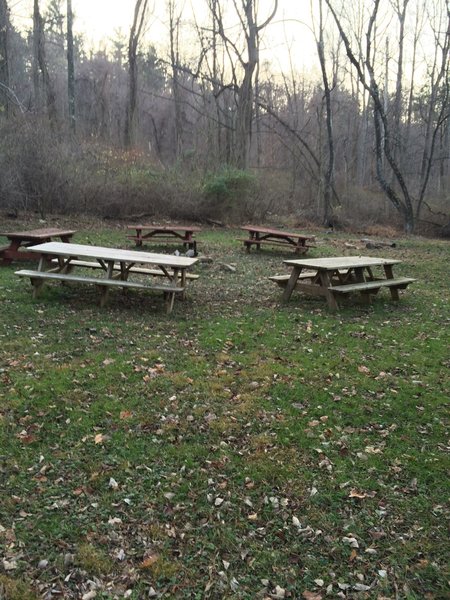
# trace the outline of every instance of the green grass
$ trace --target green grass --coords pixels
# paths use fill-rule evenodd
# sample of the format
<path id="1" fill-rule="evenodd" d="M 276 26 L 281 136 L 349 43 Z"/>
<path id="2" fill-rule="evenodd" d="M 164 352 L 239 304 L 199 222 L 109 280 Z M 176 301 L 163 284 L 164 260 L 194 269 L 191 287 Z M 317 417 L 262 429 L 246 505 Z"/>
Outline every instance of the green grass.
<path id="1" fill-rule="evenodd" d="M 330 597 L 432 599 L 448 598 L 447 481 L 449 363 L 448 242 L 415 238 L 399 240 L 397 249 L 349 250 L 343 245 L 351 236 L 324 237 L 312 254 L 322 256 L 356 253 L 389 256 L 402 260 L 395 273 L 418 278 L 395 304 L 384 289 L 370 307 L 349 303 L 332 316 L 322 300 L 294 295 L 286 306 L 280 303 L 281 291 L 266 276 L 283 272 L 283 254 L 275 251 L 244 253 L 231 230 L 202 233 L 198 248 L 215 260 L 196 266 L 201 278 L 190 285 L 187 302 L 176 302 L 172 315 L 165 315 L 161 298 L 143 293 L 112 293 L 109 306 L 99 309 L 95 289 L 48 286 L 39 300 L 32 300 L 29 283 L 13 275 L 17 265 L 0 268 L 0 490 L 1 599 L 42 597 L 55 586 L 65 598 L 81 598 L 96 581 L 97 598 L 147 598 L 151 587 L 163 598 L 270 598 L 278 585 L 293 599 L 308 591 Z M 123 226 L 85 225 L 73 241 L 127 247 Z M 219 262 L 236 264 L 235 274 L 222 269 Z M 356 538 L 356 548 L 342 539 Z M 370 586 L 362 592 L 353 586 Z"/>

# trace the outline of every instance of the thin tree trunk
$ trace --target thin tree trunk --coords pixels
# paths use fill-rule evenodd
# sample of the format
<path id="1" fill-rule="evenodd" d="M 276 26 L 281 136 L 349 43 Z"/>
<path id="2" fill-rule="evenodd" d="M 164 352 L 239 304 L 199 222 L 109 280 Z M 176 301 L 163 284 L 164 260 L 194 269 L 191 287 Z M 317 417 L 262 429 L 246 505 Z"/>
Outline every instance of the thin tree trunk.
<path id="1" fill-rule="evenodd" d="M 332 114 L 331 93 L 326 66 L 324 47 L 323 7 L 322 0 L 320 0 L 319 9 L 319 37 L 316 41 L 323 82 L 326 114 L 326 127 L 327 135 L 328 159 L 323 180 L 323 223 L 327 226 L 330 220 L 332 210 L 331 205 L 332 192 L 334 177 L 334 164 L 335 160 L 334 147 L 334 140 Z"/>
<path id="2" fill-rule="evenodd" d="M 69 124 L 71 130 L 74 134 L 76 130 L 75 109 L 75 83 L 74 60 L 73 29 L 73 23 L 72 0 L 67 0 L 67 61 L 68 83 L 68 102 Z"/>
<path id="3" fill-rule="evenodd" d="M 179 59 L 179 46 L 178 42 L 179 26 L 179 16 L 175 16 L 175 0 L 170 0 L 168 5 L 169 11 L 170 56 L 171 56 L 172 82 L 172 89 L 174 104 L 175 118 L 174 122 L 175 140 L 175 155 L 177 159 L 182 155 L 182 130 L 183 128 L 180 90 L 178 69 Z"/>
<path id="4" fill-rule="evenodd" d="M 56 107 L 56 99 L 49 73 L 46 60 L 43 20 L 40 13 L 38 0 L 34 0 L 33 23 L 33 37 L 34 59 L 33 77 L 35 92 L 35 100 L 38 111 L 41 107 L 41 82 L 42 84 L 42 91 L 45 98 L 47 114 L 51 123 L 55 124 L 57 116 Z"/>
<path id="5" fill-rule="evenodd" d="M 9 86 L 10 88 L 9 73 L 8 46 L 9 29 L 10 25 L 9 20 L 9 9 L 6 0 L 0 0 L 0 113 L 4 113 L 7 117 L 9 113 Z"/>
<path id="6" fill-rule="evenodd" d="M 135 141 L 136 116 L 137 108 L 137 51 L 145 20 L 147 10 L 148 0 L 136 0 L 133 22 L 130 32 L 128 48 L 128 68 L 129 72 L 128 99 L 126 113 L 124 135 L 124 143 L 127 148 L 132 147 Z"/>

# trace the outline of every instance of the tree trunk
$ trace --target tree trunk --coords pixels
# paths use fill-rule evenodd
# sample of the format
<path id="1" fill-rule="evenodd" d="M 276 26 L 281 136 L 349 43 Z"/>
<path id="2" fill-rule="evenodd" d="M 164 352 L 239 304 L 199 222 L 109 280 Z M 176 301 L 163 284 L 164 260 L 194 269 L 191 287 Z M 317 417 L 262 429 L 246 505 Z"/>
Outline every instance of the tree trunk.
<path id="1" fill-rule="evenodd" d="M 137 51 L 143 28 L 147 10 L 148 0 L 136 0 L 133 22 L 130 32 L 128 48 L 128 75 L 129 81 L 124 136 L 124 143 L 127 148 L 132 147 L 135 141 L 136 116 L 137 108 Z"/>
<path id="2" fill-rule="evenodd" d="M 34 57 L 33 66 L 33 76 L 35 99 L 36 107 L 38 111 L 41 109 L 41 91 L 45 99 L 47 114 L 51 123 L 55 124 L 57 119 L 56 104 L 56 98 L 50 78 L 46 60 L 43 20 L 40 13 L 38 0 L 34 0 L 33 23 L 33 41 Z"/>
<path id="3" fill-rule="evenodd" d="M 219 4 L 215 2 L 210 2 L 210 10 L 216 11 L 214 15 L 217 22 L 219 34 L 223 40 L 228 54 L 234 53 L 238 62 L 244 73 L 241 83 L 237 82 L 236 68 L 232 64 L 232 70 L 236 95 L 235 138 L 233 148 L 232 163 L 238 168 L 243 169 L 247 168 L 248 164 L 252 130 L 252 124 L 254 113 L 254 77 L 259 59 L 259 32 L 268 25 L 275 15 L 278 7 L 278 0 L 274 0 L 272 12 L 263 24 L 257 25 L 256 6 L 256 0 L 242 0 L 242 13 L 238 12 L 237 2 L 232 2 L 238 14 L 245 38 L 246 57 L 239 51 L 235 43 L 231 41 L 225 31 Z"/>
<path id="4" fill-rule="evenodd" d="M 9 9 L 6 0 L 0 0 L 0 117 L 2 113 L 8 116 L 9 112 L 9 88 L 10 84 L 9 79 L 8 42 L 8 37 L 10 24 L 9 21 Z"/>
<path id="5" fill-rule="evenodd" d="M 326 66 L 324 47 L 324 33 L 322 4 L 322 0 L 320 0 L 319 7 L 319 36 L 316 41 L 323 82 L 326 114 L 326 128 L 327 134 L 328 160 L 323 179 L 323 222 L 325 226 L 328 226 L 331 219 L 332 208 L 331 204 L 333 183 L 334 179 L 334 164 L 335 160 L 331 97 L 331 91 Z"/>
<path id="6" fill-rule="evenodd" d="M 75 84 L 74 61 L 73 32 L 73 23 L 72 0 L 67 0 L 67 61 L 68 83 L 68 104 L 69 124 L 71 130 L 74 134 L 76 130 L 75 109 Z"/>
<path id="7" fill-rule="evenodd" d="M 172 90 L 173 96 L 175 117 L 174 121 L 175 143 L 175 157 L 178 159 L 182 154 L 182 133 L 183 127 L 182 112 L 178 69 L 179 59 L 179 47 L 178 43 L 179 25 L 179 16 L 175 16 L 175 0 L 170 0 L 168 5 L 169 13 L 170 54 L 171 59 L 172 79 Z"/>
<path id="8" fill-rule="evenodd" d="M 414 212 L 411 197 L 403 175 L 393 155 L 392 150 L 391 132 L 384 108 L 378 84 L 376 80 L 373 63 L 372 37 L 377 18 L 380 0 L 374 0 L 372 12 L 370 16 L 366 32 L 366 46 L 364 55 L 360 61 L 353 50 L 339 18 L 334 10 L 330 0 L 325 0 L 333 17 L 345 46 L 348 58 L 355 69 L 362 84 L 371 97 L 373 108 L 373 114 L 375 134 L 375 150 L 376 156 L 377 178 L 384 193 L 402 217 L 405 233 L 413 233 L 415 224 Z M 399 186 L 402 195 L 398 195 L 393 187 L 387 180 L 383 163 L 385 158 L 392 171 L 395 181 Z"/>

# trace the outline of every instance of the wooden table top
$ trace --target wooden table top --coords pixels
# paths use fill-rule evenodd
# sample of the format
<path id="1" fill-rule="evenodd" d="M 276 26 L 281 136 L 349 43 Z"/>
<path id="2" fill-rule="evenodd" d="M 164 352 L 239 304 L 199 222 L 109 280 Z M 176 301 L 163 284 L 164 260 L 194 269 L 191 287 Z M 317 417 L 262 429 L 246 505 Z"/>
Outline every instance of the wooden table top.
<path id="1" fill-rule="evenodd" d="M 68 243 L 58 242 L 48 242 L 35 246 L 30 246 L 28 250 L 34 252 L 64 257 L 83 258 L 92 258 L 107 261 L 112 261 L 132 263 L 139 263 L 159 265 L 177 268 L 187 268 L 195 264 L 199 259 L 172 255 L 152 253 L 95 246 Z"/>
<path id="2" fill-rule="evenodd" d="M 184 225 L 175 225 L 143 224 L 138 224 L 136 225 L 128 225 L 127 228 L 130 229 L 145 229 L 163 231 L 181 231 L 200 232 L 202 229 L 196 226 Z"/>
<path id="3" fill-rule="evenodd" d="M 387 259 L 374 257 L 354 256 L 344 256 L 342 257 L 336 257 L 309 259 L 293 259 L 283 260 L 284 264 L 291 266 L 298 266 L 311 269 L 320 270 L 331 270 L 351 268 L 361 268 L 374 266 L 391 265 L 400 263 L 401 261 L 393 259 Z"/>
<path id="4" fill-rule="evenodd" d="M 290 232 L 283 230 L 279 230 L 271 228 L 267 228 L 258 226 L 242 226 L 241 229 L 247 231 L 251 232 L 255 232 L 269 234 L 279 236 L 285 236 L 302 238 L 309 239 L 315 236 L 306 236 L 298 232 Z"/>
<path id="5" fill-rule="evenodd" d="M 41 228 L 38 229 L 22 231 L 8 232 L 0 233 L 0 235 L 8 237 L 10 239 L 14 239 L 14 238 L 34 240 L 45 239 L 51 237 L 64 236 L 76 234 L 76 230 L 67 230 L 55 228 Z"/>

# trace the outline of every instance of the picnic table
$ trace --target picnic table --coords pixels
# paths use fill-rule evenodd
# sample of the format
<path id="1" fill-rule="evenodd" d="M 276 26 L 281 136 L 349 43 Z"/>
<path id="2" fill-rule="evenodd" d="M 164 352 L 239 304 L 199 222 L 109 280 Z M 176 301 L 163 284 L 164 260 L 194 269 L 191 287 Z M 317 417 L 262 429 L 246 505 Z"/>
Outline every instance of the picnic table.
<path id="1" fill-rule="evenodd" d="M 165 300 L 166 312 L 171 313 L 176 295 L 184 297 L 187 279 L 199 277 L 187 272 L 199 259 L 163 254 L 159 254 L 69 243 L 50 242 L 30 247 L 27 249 L 39 256 L 38 270 L 20 270 L 15 273 L 19 276 L 28 277 L 33 285 L 33 297 L 36 297 L 46 281 L 59 281 L 63 283 L 82 284 L 88 283 L 97 286 L 101 291 L 100 306 L 104 306 L 108 298 L 108 293 L 112 287 L 153 290 L 163 292 Z M 76 269 L 101 271 L 101 276 L 81 275 L 72 273 Z M 163 283 L 154 284 L 155 277 L 163 278 Z"/>
<path id="2" fill-rule="evenodd" d="M 399 300 L 399 289 L 404 289 L 416 279 L 404 277 L 393 278 L 393 265 L 400 263 L 398 260 L 359 256 L 346 256 L 326 258 L 291 260 L 285 260 L 284 264 L 291 267 L 291 274 L 277 275 L 268 278 L 284 288 L 282 299 L 288 301 L 294 289 L 298 290 L 310 295 L 326 297 L 330 310 L 334 312 L 338 309 L 338 299 L 348 294 L 359 294 L 365 303 L 370 303 L 372 295 L 376 295 L 383 286 L 389 288 L 392 300 Z M 376 268 L 382 273 L 373 273 Z"/>
<path id="3" fill-rule="evenodd" d="M 14 260 L 33 260 L 37 258 L 36 254 L 29 251 L 29 246 L 38 244 L 48 242 L 55 238 L 59 238 L 63 243 L 68 243 L 76 232 L 73 230 L 67 230 L 55 228 L 42 228 L 26 231 L 2 232 L 0 235 L 6 237 L 9 241 L 9 245 L 0 248 L 0 256 L 2 260 L 1 264 L 6 265 L 10 264 Z"/>
<path id="4" fill-rule="evenodd" d="M 262 244 L 279 245 L 293 249 L 295 253 L 300 254 L 306 253 L 310 247 L 315 247 L 308 243 L 314 241 L 314 236 L 306 236 L 300 233 L 256 226 L 245 226 L 240 228 L 248 233 L 248 237 L 244 239 L 240 238 L 238 240 L 243 242 L 247 252 L 250 252 L 251 246 L 254 244 L 259 251 Z"/>
<path id="5" fill-rule="evenodd" d="M 193 236 L 202 230 L 198 227 L 187 225 L 176 225 L 140 224 L 138 225 L 129 225 L 126 229 L 136 230 L 136 234 L 127 236 L 135 241 L 137 247 L 141 246 L 145 242 L 154 242 L 155 244 L 164 243 L 181 243 L 185 248 L 192 249 L 195 255 L 197 254 L 197 243 Z"/>

